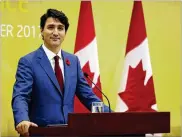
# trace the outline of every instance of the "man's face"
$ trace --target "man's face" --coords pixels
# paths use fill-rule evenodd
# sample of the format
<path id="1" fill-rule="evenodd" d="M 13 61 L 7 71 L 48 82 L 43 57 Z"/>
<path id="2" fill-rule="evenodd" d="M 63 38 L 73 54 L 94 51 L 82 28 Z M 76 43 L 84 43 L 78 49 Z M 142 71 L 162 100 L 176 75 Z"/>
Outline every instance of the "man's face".
<path id="1" fill-rule="evenodd" d="M 63 41 L 65 37 L 66 33 L 65 32 L 65 26 L 57 19 L 55 19 L 51 17 L 47 18 L 44 28 L 41 31 L 45 45 L 50 49 L 57 47 L 59 47 Z"/>

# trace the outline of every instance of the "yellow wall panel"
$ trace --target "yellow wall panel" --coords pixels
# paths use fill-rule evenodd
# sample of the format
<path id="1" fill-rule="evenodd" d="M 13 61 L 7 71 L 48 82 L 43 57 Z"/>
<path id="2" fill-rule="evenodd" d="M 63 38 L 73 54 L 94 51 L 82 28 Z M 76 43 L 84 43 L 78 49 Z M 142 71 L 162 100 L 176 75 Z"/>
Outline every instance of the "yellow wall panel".
<path id="1" fill-rule="evenodd" d="M 17 64 L 20 57 L 38 48 L 41 43 L 41 39 L 39 29 L 40 16 L 45 12 L 47 8 L 56 8 L 65 12 L 69 19 L 70 23 L 70 27 L 63 45 L 63 49 L 71 53 L 74 51 L 75 42 L 80 5 L 80 1 L 28 1 L 21 6 L 25 10 L 20 10 L 20 4 L 18 0 L 17 2 L 11 2 L 8 9 L 5 2 L 0 4 L 0 14 L 1 12 L 0 21 L 1 25 L 0 29 L 1 59 L 1 69 L 0 73 L 1 79 L 1 117 L 2 115 L 1 124 L 1 132 L 2 136 L 8 136 L 17 135 L 14 129 L 11 105 L 12 90 L 15 79 L 15 73 L 17 68 Z M 163 1 L 162 2 L 154 1 L 144 1 L 143 4 L 149 46 L 150 56 L 152 65 L 156 96 L 159 111 L 171 111 L 171 133 L 166 135 L 180 136 L 181 119 L 180 116 L 180 101 L 181 97 L 180 76 L 181 50 L 180 46 L 181 42 L 181 23 L 180 18 L 181 2 Z M 127 39 L 133 3 L 132 1 L 93 1 L 92 3 L 95 26 L 98 49 L 102 88 L 106 95 L 110 98 L 112 109 L 115 109 L 117 93 L 120 85 L 120 81 L 122 77 L 122 71 L 124 62 L 124 58 Z"/>

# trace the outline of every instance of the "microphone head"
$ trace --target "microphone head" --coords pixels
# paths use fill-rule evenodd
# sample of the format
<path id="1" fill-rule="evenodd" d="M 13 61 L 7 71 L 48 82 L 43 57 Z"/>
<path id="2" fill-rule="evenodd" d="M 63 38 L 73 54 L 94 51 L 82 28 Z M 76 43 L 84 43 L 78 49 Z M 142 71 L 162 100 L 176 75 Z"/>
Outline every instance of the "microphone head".
<path id="1" fill-rule="evenodd" d="M 86 77 L 90 76 L 85 72 L 84 71 L 84 76 Z"/>

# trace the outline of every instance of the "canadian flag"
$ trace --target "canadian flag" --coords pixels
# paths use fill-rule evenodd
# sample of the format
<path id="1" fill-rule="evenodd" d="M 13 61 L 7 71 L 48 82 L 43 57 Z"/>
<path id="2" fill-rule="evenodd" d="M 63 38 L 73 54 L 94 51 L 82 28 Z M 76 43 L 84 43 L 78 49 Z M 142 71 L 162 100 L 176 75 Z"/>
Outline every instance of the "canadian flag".
<path id="1" fill-rule="evenodd" d="M 99 65 L 98 58 L 97 43 L 95 33 L 93 16 L 92 12 L 92 8 L 91 1 L 81 1 L 79 17 L 78 24 L 76 39 L 75 49 L 74 51 L 75 55 L 77 55 L 80 61 L 80 62 L 83 72 L 86 72 L 90 77 L 95 84 L 100 88 L 101 88 L 100 77 Z M 82 104 L 77 97 L 75 97 L 74 110 L 74 111 L 78 113 L 80 112 L 84 113 L 85 112 L 90 112 L 86 107 L 82 105 Z M 95 94 L 102 100 L 102 95 L 89 80 L 88 82 L 89 84 L 92 88 Z"/>
<path id="2" fill-rule="evenodd" d="M 128 36 L 126 51 L 124 64 L 124 68 L 120 87 L 117 100 L 116 111 L 120 112 L 133 111 L 156 111 L 157 109 L 155 93 L 153 81 L 151 64 L 150 60 L 148 42 L 145 24 L 143 11 L 142 6 L 142 2 L 140 1 L 134 1 L 133 9 Z"/>

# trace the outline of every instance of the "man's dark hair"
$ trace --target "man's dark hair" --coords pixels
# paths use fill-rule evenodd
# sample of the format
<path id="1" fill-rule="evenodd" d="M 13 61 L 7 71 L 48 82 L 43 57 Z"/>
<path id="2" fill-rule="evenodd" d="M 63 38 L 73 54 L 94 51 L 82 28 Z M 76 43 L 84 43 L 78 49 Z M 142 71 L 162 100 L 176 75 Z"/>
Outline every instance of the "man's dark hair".
<path id="1" fill-rule="evenodd" d="M 59 11 L 55 9 L 49 9 L 48 9 L 46 14 L 45 12 L 45 14 L 41 16 L 40 21 L 40 26 L 43 30 L 47 19 L 47 18 L 51 17 L 57 19 L 63 24 L 64 24 L 66 33 L 68 28 L 69 28 L 69 24 L 67 16 L 61 11 Z"/>

